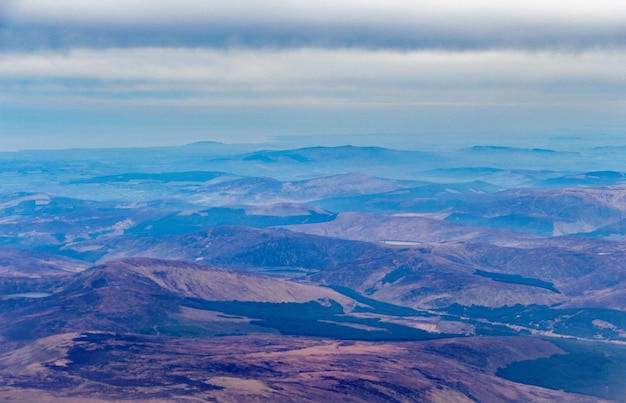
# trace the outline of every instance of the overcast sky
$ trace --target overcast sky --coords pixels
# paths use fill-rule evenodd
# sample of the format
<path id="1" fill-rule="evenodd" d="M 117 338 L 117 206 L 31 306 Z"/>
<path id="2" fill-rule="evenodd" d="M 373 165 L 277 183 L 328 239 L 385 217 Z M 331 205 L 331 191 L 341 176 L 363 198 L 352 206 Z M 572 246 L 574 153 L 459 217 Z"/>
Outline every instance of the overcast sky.
<path id="1" fill-rule="evenodd" d="M 492 143 L 531 146 L 551 138 L 583 138 L 603 145 L 626 138 L 626 1 L 530 1 L 518 2 L 455 0 L 424 1 L 316 0 L 235 0 L 225 1 L 203 0 L 1 0 L 0 5 L 0 151 L 17 149 L 181 144 L 195 141 L 260 142 L 288 135 L 319 135 L 322 143 L 331 136 L 369 134 L 363 137 L 383 145 L 392 138 L 412 139 L 411 144 L 446 142 L 459 145 Z"/>

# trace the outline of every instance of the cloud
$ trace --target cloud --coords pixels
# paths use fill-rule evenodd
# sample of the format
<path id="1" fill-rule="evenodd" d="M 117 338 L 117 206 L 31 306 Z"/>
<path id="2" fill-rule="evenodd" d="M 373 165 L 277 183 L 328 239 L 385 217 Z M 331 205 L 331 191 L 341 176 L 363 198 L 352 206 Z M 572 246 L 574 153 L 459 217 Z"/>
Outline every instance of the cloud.
<path id="1" fill-rule="evenodd" d="M 0 0 L 0 104 L 4 131 L 17 136 L 49 136 L 48 145 L 66 136 L 82 135 L 86 145 L 99 141 L 121 144 L 131 139 L 134 132 L 159 133 L 165 140 L 173 133 L 187 132 L 203 140 L 208 130 L 213 135 L 269 136 L 274 134 L 321 133 L 446 132 L 460 134 L 542 132 L 601 131 L 606 127 L 623 134 L 626 97 L 626 1 L 536 1 L 441 0 L 437 1 L 321 0 L 175 0 Z"/>
<path id="2" fill-rule="evenodd" d="M 4 94 L 42 96 L 80 96 L 90 98 L 171 100 L 177 102 L 202 99 L 213 103 L 246 102 L 332 102 L 401 104 L 406 103 L 519 103 L 539 102 L 558 103 L 623 102 L 626 89 L 626 49 L 590 50 L 583 52 L 533 52 L 518 50 L 453 51 L 435 50 L 410 51 L 351 49 L 243 49 L 134 48 L 130 49 L 75 49 L 68 52 L 32 52 L 6 53 L 0 60 L 0 88 Z"/>
<path id="3" fill-rule="evenodd" d="M 440 0 L 436 2 L 421 0 L 390 1 L 383 3 L 377 0 L 319 0 L 315 2 L 300 0 L 234 0 L 230 1 L 214 0 L 165 0 L 157 2 L 149 0 L 94 0 L 87 2 L 80 0 L 21 0 L 10 2 L 7 8 L 14 19 L 29 21 L 75 23 L 159 24 L 205 22 L 236 23 L 278 23 L 286 21 L 322 24 L 391 24 L 399 22 L 404 24 L 421 23 L 435 20 L 440 22 L 453 17 L 462 24 L 467 21 L 500 21 L 508 19 L 525 20 L 544 20 L 604 23 L 620 23 L 626 15 L 626 6 L 620 0 L 569 1 L 565 4 L 561 1 L 552 0 L 516 2 L 506 2 L 490 0 Z"/>
<path id="4" fill-rule="evenodd" d="M 59 0 L 52 2 L 45 0 L 21 0 L 7 3 L 1 11 L 4 16 L 1 38 L 2 46 L 9 49 L 47 48 L 147 46 L 270 47 L 349 47 L 414 49 L 437 48 L 585 48 L 626 45 L 626 2 L 607 0 L 562 2 L 553 0 L 515 2 L 481 0 L 399 1 L 351 0 L 319 1 L 287 0 L 234 0 L 230 1 L 204 0 L 153 1 L 145 0 Z"/>

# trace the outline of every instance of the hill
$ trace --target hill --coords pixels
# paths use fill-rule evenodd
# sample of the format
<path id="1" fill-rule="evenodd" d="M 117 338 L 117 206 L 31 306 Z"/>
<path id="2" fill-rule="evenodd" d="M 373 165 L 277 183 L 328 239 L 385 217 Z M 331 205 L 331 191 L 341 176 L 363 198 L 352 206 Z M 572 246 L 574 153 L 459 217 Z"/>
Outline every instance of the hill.
<path id="1" fill-rule="evenodd" d="M 21 340 L 47 336 L 59 333 L 91 330 L 120 332 L 159 333 L 154 327 L 162 325 L 162 332 L 169 327 L 172 333 L 181 328 L 182 334 L 197 321 L 204 322 L 207 316 L 209 324 L 196 330 L 210 332 L 211 315 L 203 315 L 190 307 L 194 302 L 184 303 L 188 299 L 200 301 L 253 301 L 259 303 L 307 303 L 327 305 L 334 301 L 342 312 L 354 306 L 354 301 L 328 288 L 295 283 L 243 273 L 237 273 L 210 267 L 181 262 L 139 258 L 130 258 L 91 268 L 71 277 L 62 279 L 49 285 L 51 295 L 44 298 L 16 298 L 0 300 L 2 323 L 0 327 L 0 335 L 9 340 Z M 245 322 L 241 327 L 246 328 Z"/>
<path id="2" fill-rule="evenodd" d="M 514 246 L 534 240 L 543 239 L 538 237 L 517 232 L 474 226 L 460 225 L 438 218 L 436 214 L 431 215 L 427 214 L 403 214 L 389 216 L 363 213 L 341 213 L 333 220 L 322 223 L 314 223 L 303 225 L 290 225 L 283 227 L 292 231 L 337 238 L 373 242 L 398 241 L 412 243 L 459 242 L 473 241 L 505 246 Z"/>
<path id="3" fill-rule="evenodd" d="M 331 211 L 340 212 L 363 212 L 392 215 L 397 214 L 434 214 L 450 222 L 465 225 L 500 229 L 547 237 L 590 232 L 594 230 L 620 221 L 626 212 L 626 189 L 620 187 L 608 188 L 565 188 L 559 189 L 525 188 L 502 190 L 488 184 L 472 182 L 465 184 L 429 185 L 406 190 L 398 190 L 384 193 L 320 200 L 312 204 Z"/>
<path id="4" fill-rule="evenodd" d="M 242 401 L 351 401 L 355 402 L 398 401 L 448 402 L 453 401 L 497 401 L 501 402 L 534 401 L 603 402 L 600 398 L 512 382 L 495 376 L 496 370 L 517 361 L 530 362 L 564 352 L 560 348 L 546 341 L 528 338 L 475 338 L 399 343 L 376 343 L 268 336 L 224 337 L 213 339 L 190 339 L 88 332 L 64 334 L 40 339 L 31 345 L 0 356 L 0 394 L 9 399 L 58 402 L 70 400 L 98 402 L 103 401 L 153 401 L 157 402 L 194 400 L 235 402 Z M 586 391 L 611 386 L 601 379 L 588 378 Z M 616 396 L 621 390 L 611 390 L 607 397 Z M 569 382 L 581 380 L 575 377 Z"/>

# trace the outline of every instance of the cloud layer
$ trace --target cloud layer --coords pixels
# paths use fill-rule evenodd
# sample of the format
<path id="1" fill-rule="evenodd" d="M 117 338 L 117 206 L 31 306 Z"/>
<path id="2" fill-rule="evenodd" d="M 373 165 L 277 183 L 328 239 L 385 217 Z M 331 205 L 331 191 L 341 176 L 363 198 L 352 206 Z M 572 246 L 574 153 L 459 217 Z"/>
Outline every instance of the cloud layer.
<path id="1" fill-rule="evenodd" d="M 206 0 L 6 0 L 0 2 L 0 122 L 14 145 L 27 138 L 43 138 L 58 142 L 63 136 L 82 135 L 81 146 L 96 142 L 95 130 L 102 135 L 96 141 L 125 142 L 133 132 L 151 133 L 133 144 L 149 143 L 157 132 L 161 143 L 171 143 L 172 133 L 188 133 L 187 141 L 229 138 L 230 134 L 245 135 L 247 140 L 274 134 L 306 133 L 443 132 L 464 134 L 586 131 L 622 133 L 626 124 L 626 2 L 605 0 L 563 2 L 554 0 L 515 2 L 480 0 L 403 1 L 353 0 L 234 0 L 228 1 Z"/>
<path id="2" fill-rule="evenodd" d="M 561 2 L 553 0 L 515 2 L 481 0 L 399 1 L 382 2 L 373 0 L 312 1 L 292 0 L 235 0 L 231 1 L 205 0 L 154 1 L 142 0 L 96 0 L 92 1 L 68 0 L 47 1 L 43 0 L 10 0 L 3 6 L 2 45 L 6 48 L 33 48 L 153 46 L 267 47 L 352 47 L 408 49 L 441 48 L 585 48 L 601 46 L 618 46 L 626 44 L 626 2 L 606 0 Z"/>
<path id="3" fill-rule="evenodd" d="M 626 52 L 618 50 L 577 52 L 475 51 L 456 52 L 431 50 L 406 52 L 356 49 L 232 50 L 169 48 L 102 49 L 78 49 L 65 53 L 51 52 L 6 54 L 0 61 L 0 84 L 5 92 L 26 95 L 30 92 L 37 96 L 47 92 L 59 95 L 89 94 L 95 91 L 111 98 L 125 98 L 130 94 L 144 98 L 170 98 L 177 102 L 183 99 L 193 99 L 254 101 L 280 100 L 309 102 L 313 99 L 338 102 L 433 103 L 547 102 L 576 103 L 607 101 L 623 101 L 626 90 Z"/>

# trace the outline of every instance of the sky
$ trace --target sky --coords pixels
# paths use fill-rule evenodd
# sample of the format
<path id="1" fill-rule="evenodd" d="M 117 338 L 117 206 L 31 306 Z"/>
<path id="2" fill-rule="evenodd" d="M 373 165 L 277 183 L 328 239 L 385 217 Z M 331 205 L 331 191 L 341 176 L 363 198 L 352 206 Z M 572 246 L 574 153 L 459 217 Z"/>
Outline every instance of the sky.
<path id="1" fill-rule="evenodd" d="M 626 1 L 536 1 L 440 0 L 436 1 L 303 0 L 158 0 L 0 0 L 0 151 L 27 149 L 176 145 L 198 141 L 263 142 L 285 139 L 340 143 L 342 139 L 394 146 L 497 144 L 521 146 L 547 146 L 551 139 L 582 139 L 588 145 L 626 144 Z"/>

